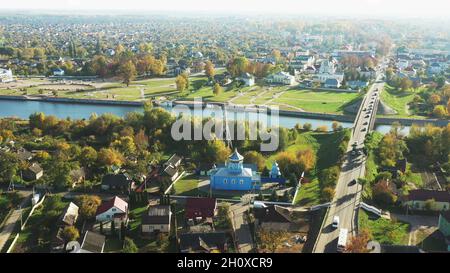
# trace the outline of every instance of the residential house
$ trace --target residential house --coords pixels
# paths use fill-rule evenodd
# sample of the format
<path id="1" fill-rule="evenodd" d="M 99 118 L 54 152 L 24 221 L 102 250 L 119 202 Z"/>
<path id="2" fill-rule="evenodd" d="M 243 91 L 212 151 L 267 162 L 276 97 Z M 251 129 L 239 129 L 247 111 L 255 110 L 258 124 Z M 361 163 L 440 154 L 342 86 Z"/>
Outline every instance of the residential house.
<path id="1" fill-rule="evenodd" d="M 212 218 L 216 215 L 217 211 L 217 204 L 215 198 L 194 197 L 190 197 L 186 200 L 185 209 L 185 217 L 188 221 L 193 222 L 205 220 L 208 222 L 212 223 Z"/>
<path id="2" fill-rule="evenodd" d="M 75 225 L 79 215 L 79 207 L 75 204 L 72 202 L 70 202 L 61 215 L 59 219 L 58 224 L 60 226 L 71 226 Z"/>
<path id="3" fill-rule="evenodd" d="M 410 66 L 406 68 L 401 71 L 406 74 L 408 77 L 412 78 L 416 77 L 417 73 L 416 69 L 415 69 L 411 66 Z"/>
<path id="4" fill-rule="evenodd" d="M 27 181 L 31 181 L 38 180 L 42 177 L 44 172 L 43 171 L 42 167 L 37 163 L 32 163 L 27 169 L 23 171 L 23 179 Z"/>
<path id="5" fill-rule="evenodd" d="M 0 69 L 0 83 L 5 83 L 13 81 L 13 75 L 11 70 L 9 69 Z"/>
<path id="6" fill-rule="evenodd" d="M 255 189 L 259 189 L 261 184 L 261 180 L 260 175 L 250 168 L 244 166 L 243 162 L 244 158 L 236 149 L 233 154 L 229 156 L 229 159 L 225 166 L 214 169 L 216 170 L 211 170 L 210 181 L 210 187 L 215 190 L 234 190 L 249 191 Z"/>
<path id="7" fill-rule="evenodd" d="M 255 77 L 252 75 L 248 73 L 246 73 L 242 75 L 239 79 L 245 86 L 253 86 L 255 83 Z"/>
<path id="8" fill-rule="evenodd" d="M 25 161 L 29 161 L 33 158 L 33 154 L 24 148 L 19 148 L 17 151 L 17 155 L 20 160 Z"/>
<path id="9" fill-rule="evenodd" d="M 63 231 L 65 227 L 71 226 L 75 225 L 79 215 L 79 207 L 73 203 L 71 201 L 60 216 L 57 223 L 58 228 L 55 235 L 53 237 L 51 243 L 51 252 L 63 252 L 66 244 L 66 241 L 63 235 Z"/>
<path id="10" fill-rule="evenodd" d="M 376 72 L 374 68 L 370 67 L 361 67 L 357 69 L 359 70 L 358 71 L 359 75 L 365 79 L 370 80 L 375 78 L 376 76 Z"/>
<path id="11" fill-rule="evenodd" d="M 297 69 L 304 70 L 308 67 L 313 66 L 315 61 L 315 57 L 311 55 L 299 55 L 295 57 L 294 57 L 292 61 L 289 64 L 290 67 L 294 69 Z"/>
<path id="12" fill-rule="evenodd" d="M 227 251 L 227 234 L 224 232 L 209 232 L 205 233 L 187 233 L 179 235 L 179 246 L 180 252 L 185 253 L 223 253 Z"/>
<path id="13" fill-rule="evenodd" d="M 103 253 L 106 240 L 106 236 L 91 231 L 87 231 L 84 237 L 81 245 L 81 249 L 77 252 L 80 253 Z"/>
<path id="14" fill-rule="evenodd" d="M 294 85 L 296 81 L 295 82 L 295 77 L 286 72 L 279 72 L 270 75 L 266 77 L 266 82 L 272 84 L 273 84 Z"/>
<path id="15" fill-rule="evenodd" d="M 134 188 L 135 184 L 134 182 L 128 174 L 124 173 L 119 173 L 121 174 L 108 174 L 104 176 L 103 175 L 101 187 L 104 190 L 110 190 L 122 192 L 129 192 Z"/>
<path id="16" fill-rule="evenodd" d="M 327 79 L 324 84 L 324 87 L 327 88 L 331 88 L 336 89 L 341 87 L 341 82 L 336 79 Z"/>
<path id="17" fill-rule="evenodd" d="M 434 200 L 435 206 L 433 209 L 435 211 L 445 211 L 449 210 L 450 206 L 450 193 L 447 191 L 430 190 L 422 189 L 410 190 L 409 193 L 406 197 L 403 205 L 407 206 L 411 209 L 416 210 L 426 210 L 426 202 L 430 200 Z"/>
<path id="18" fill-rule="evenodd" d="M 142 233 L 162 232 L 169 233 L 170 231 L 170 226 L 172 214 L 169 205 L 155 205 L 149 207 L 147 213 L 143 213 L 141 222 L 142 226 Z"/>
<path id="19" fill-rule="evenodd" d="M 122 223 L 127 224 L 128 220 L 128 203 L 122 199 L 116 196 L 108 200 L 103 202 L 98 208 L 96 214 L 96 221 L 101 222 L 109 222 L 114 221 L 115 227 L 120 227 Z"/>
<path id="20" fill-rule="evenodd" d="M 289 209 L 276 205 L 270 205 L 268 206 L 255 206 L 253 210 L 256 221 L 255 222 L 255 226 L 262 229 L 276 231 L 293 231 L 297 232 L 301 231 L 306 232 L 308 231 L 308 211 L 296 211 L 295 213 L 296 217 Z"/>
<path id="21" fill-rule="evenodd" d="M 180 172 L 180 168 L 182 160 L 182 157 L 178 156 L 177 154 L 173 154 L 169 159 L 168 161 L 164 163 L 163 168 L 164 166 L 163 173 L 169 177 L 170 177 L 171 181 L 175 181 L 179 176 L 181 174 Z"/>
<path id="22" fill-rule="evenodd" d="M 348 81 L 346 85 L 352 89 L 358 90 L 361 89 L 366 88 L 369 84 L 369 82 L 365 81 Z"/>
<path id="23" fill-rule="evenodd" d="M 447 247 L 447 251 L 450 251 L 450 211 L 442 211 L 439 216 L 439 220 L 438 224 L 439 230 L 443 235 L 446 239 Z"/>

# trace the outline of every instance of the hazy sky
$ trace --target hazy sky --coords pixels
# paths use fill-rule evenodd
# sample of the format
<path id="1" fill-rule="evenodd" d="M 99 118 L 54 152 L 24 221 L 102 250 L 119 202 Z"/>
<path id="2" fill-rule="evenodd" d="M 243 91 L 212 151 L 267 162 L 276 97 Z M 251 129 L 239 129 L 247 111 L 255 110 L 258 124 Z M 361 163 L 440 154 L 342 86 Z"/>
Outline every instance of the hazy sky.
<path id="1" fill-rule="evenodd" d="M 400 15 L 408 17 L 450 17 L 450 0 L 124 0 L 10 0 L 7 5 L 0 5 L 0 10 L 13 9 L 72 10 L 123 10 L 156 11 L 169 10 L 171 11 L 206 12 L 210 11 L 216 13 L 243 12 L 249 14 L 249 12 L 257 13 L 328 14 L 343 15 L 347 14 L 356 15 L 372 15 L 376 16 L 387 15 Z M 8 0 L 0 0 L 1 3 Z"/>

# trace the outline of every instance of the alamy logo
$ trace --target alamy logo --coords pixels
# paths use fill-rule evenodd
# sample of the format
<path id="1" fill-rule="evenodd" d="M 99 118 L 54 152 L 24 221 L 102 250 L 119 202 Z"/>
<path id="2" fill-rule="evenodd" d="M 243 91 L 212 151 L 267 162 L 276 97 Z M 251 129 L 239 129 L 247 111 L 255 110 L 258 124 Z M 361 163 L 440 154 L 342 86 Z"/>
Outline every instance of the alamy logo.
<path id="1" fill-rule="evenodd" d="M 186 105 L 178 104 L 173 107 L 173 112 L 178 113 L 188 113 L 187 117 L 184 115 L 179 115 L 177 119 L 173 124 L 171 130 L 172 137 L 175 141 L 188 140 L 210 140 L 219 139 L 227 142 L 248 140 L 253 141 L 260 141 L 260 152 L 266 152 L 277 151 L 279 144 L 279 111 L 278 107 L 271 107 L 269 114 L 269 109 L 264 107 L 255 108 L 248 106 L 221 106 L 213 104 L 208 104 L 206 108 L 201 99 L 195 99 L 193 109 L 190 108 Z M 191 122 L 194 120 L 190 117 L 192 112 L 195 113 L 196 119 L 200 122 Z M 202 121 L 206 118 L 206 122 Z"/>

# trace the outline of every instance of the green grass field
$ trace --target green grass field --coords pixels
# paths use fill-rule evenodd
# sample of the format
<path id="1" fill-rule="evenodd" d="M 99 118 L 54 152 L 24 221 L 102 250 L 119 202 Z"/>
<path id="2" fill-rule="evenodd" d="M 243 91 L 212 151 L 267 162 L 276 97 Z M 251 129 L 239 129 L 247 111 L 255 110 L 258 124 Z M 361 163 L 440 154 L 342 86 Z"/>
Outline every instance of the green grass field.
<path id="1" fill-rule="evenodd" d="M 291 89 L 282 94 L 281 96 L 273 101 L 275 103 L 288 105 L 305 110 L 305 111 L 325 113 L 335 113 L 339 114 L 343 113 L 345 107 L 356 101 L 361 95 L 357 93 L 333 92 L 316 91 L 308 90 L 303 90 Z"/>
<path id="2" fill-rule="evenodd" d="M 198 188 L 198 184 L 200 181 L 198 177 L 194 175 L 188 175 L 178 180 L 173 186 L 175 190 L 175 194 L 178 195 L 197 195 L 199 192 Z"/>
<path id="3" fill-rule="evenodd" d="M 338 152 L 337 148 L 339 145 L 342 137 L 342 133 L 322 133 L 308 132 L 300 135 L 295 142 L 290 145 L 286 150 L 289 151 L 296 152 L 306 148 L 312 148 L 315 152 L 316 150 L 317 160 L 316 168 L 306 177 L 311 181 L 309 183 L 302 185 L 296 197 L 295 203 L 304 206 L 310 206 L 320 204 L 320 191 L 318 175 L 321 170 L 334 166 L 338 160 Z M 270 167 L 277 155 L 273 155 L 266 160 L 267 167 Z"/>
<path id="4" fill-rule="evenodd" d="M 416 89 L 409 91 L 403 92 L 386 84 L 385 88 L 381 94 L 381 100 L 387 105 L 396 111 L 397 111 L 397 115 L 393 115 L 398 117 L 419 118 L 425 118 L 427 117 L 415 115 L 414 113 L 409 112 L 408 108 L 408 104 L 413 101 L 414 97 L 415 97 L 416 93 L 420 91 L 420 89 Z"/>
<path id="5" fill-rule="evenodd" d="M 364 211 L 360 209 L 358 221 L 359 221 L 359 230 L 367 229 L 371 234 L 374 240 L 375 240 L 382 244 L 397 245 L 408 245 L 409 233 L 410 225 L 406 223 L 401 222 L 397 222 L 382 218 L 375 219 L 370 219 L 368 214 Z"/>

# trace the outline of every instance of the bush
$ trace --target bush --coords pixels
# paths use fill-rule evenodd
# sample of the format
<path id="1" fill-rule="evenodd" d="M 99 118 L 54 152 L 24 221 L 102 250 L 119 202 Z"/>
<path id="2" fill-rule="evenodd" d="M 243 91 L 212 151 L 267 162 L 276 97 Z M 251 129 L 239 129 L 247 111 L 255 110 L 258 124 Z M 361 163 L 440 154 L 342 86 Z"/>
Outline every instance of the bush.
<path id="1" fill-rule="evenodd" d="M 333 200 L 335 193 L 335 192 L 334 188 L 330 187 L 325 187 L 322 191 L 322 198 L 324 202 L 329 202 Z"/>

